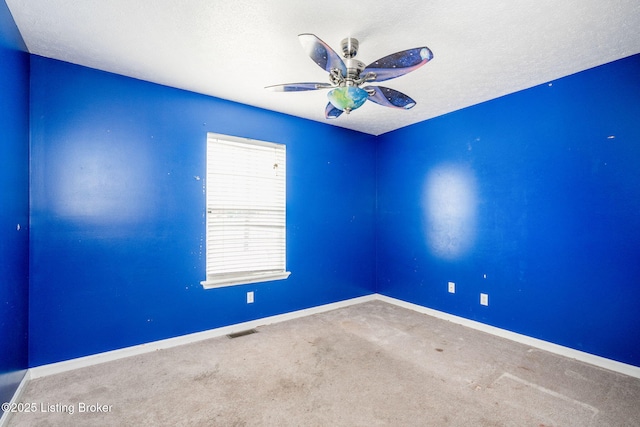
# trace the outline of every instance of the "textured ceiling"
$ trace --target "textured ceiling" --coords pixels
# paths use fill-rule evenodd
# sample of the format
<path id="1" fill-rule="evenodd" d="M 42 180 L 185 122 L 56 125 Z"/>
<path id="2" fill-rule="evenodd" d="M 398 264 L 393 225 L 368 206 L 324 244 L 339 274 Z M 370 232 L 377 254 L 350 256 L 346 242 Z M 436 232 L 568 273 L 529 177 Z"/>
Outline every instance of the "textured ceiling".
<path id="1" fill-rule="evenodd" d="M 31 53 L 222 98 L 377 135 L 462 108 L 543 83 L 640 52 L 640 0 L 484 0 L 406 0 L 399 2 L 376 0 L 359 2 L 272 0 L 6 0 L 28 48 Z M 434 52 L 434 59 L 418 70 L 383 84 L 410 95 L 418 104 L 411 110 L 394 110 L 368 102 L 360 109 L 331 121 L 325 120 L 326 91 L 277 93 L 264 90 L 265 86 L 290 82 L 327 81 L 327 74 L 305 54 L 297 38 L 299 33 L 314 33 L 340 53 L 340 41 L 347 36 L 360 40 L 358 59 L 366 64 L 394 52 L 426 45 Z"/>

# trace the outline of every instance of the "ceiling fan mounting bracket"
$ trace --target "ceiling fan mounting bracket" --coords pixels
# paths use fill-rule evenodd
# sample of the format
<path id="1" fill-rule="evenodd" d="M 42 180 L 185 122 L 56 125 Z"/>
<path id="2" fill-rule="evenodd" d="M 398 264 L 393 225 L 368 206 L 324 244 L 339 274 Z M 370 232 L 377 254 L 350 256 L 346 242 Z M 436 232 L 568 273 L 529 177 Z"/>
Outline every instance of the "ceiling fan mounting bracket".
<path id="1" fill-rule="evenodd" d="M 332 68 L 329 73 L 329 80 L 332 86 L 336 87 L 345 85 L 345 81 L 344 77 L 341 72 L 338 68 Z"/>
<path id="2" fill-rule="evenodd" d="M 341 40 L 341 46 L 343 53 L 344 57 L 348 59 L 356 56 L 358 51 L 359 45 L 358 39 L 353 38 L 349 37 Z"/>

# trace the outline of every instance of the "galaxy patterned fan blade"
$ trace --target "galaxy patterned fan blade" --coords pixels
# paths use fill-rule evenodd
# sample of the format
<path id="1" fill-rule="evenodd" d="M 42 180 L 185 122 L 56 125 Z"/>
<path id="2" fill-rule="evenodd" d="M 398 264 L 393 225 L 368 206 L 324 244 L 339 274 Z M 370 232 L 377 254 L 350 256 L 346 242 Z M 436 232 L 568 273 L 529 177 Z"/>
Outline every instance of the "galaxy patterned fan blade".
<path id="1" fill-rule="evenodd" d="M 371 93 L 368 99 L 369 100 L 380 105 L 400 109 L 409 109 L 416 105 L 416 102 L 408 96 L 396 90 L 390 88 L 378 86 L 369 86 L 364 89 Z"/>
<path id="2" fill-rule="evenodd" d="M 326 83 L 307 82 L 303 83 L 295 83 L 274 85 L 265 87 L 265 89 L 277 92 L 286 92 L 305 91 L 323 89 L 331 88 L 333 85 Z"/>
<path id="3" fill-rule="evenodd" d="M 343 112 L 343 111 L 333 106 L 334 105 L 330 102 L 326 105 L 325 112 L 325 117 L 328 119 L 333 119 L 339 117 Z"/>
<path id="4" fill-rule="evenodd" d="M 312 34 L 300 34 L 299 37 L 300 42 L 307 53 L 315 63 L 329 73 L 333 69 L 338 69 L 343 76 L 346 76 L 347 72 L 345 64 L 338 54 L 325 43 L 316 36 Z"/>
<path id="5" fill-rule="evenodd" d="M 369 81 L 382 81 L 387 80 L 401 76 L 417 69 L 425 64 L 433 58 L 433 53 L 426 47 L 419 47 L 395 53 L 377 60 L 370 64 L 363 70 L 362 75 L 369 73 L 376 77 L 370 79 Z"/>

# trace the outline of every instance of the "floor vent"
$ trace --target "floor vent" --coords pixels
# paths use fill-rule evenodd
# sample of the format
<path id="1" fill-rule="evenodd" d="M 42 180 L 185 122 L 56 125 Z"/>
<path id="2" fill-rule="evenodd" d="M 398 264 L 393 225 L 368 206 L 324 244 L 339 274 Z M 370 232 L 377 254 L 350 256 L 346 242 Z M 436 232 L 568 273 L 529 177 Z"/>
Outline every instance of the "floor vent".
<path id="1" fill-rule="evenodd" d="M 240 337 L 248 335 L 255 333 L 257 333 L 257 330 L 253 329 L 248 329 L 250 330 L 241 331 L 234 333 L 228 334 L 227 337 L 231 339 Z"/>

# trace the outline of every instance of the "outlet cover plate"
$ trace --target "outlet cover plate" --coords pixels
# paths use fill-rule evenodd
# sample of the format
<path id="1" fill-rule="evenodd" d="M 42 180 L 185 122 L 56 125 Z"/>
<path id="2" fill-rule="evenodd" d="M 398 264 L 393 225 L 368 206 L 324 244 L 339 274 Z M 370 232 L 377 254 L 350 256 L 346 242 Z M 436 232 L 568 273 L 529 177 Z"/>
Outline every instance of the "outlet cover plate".
<path id="1" fill-rule="evenodd" d="M 480 295 L 480 304 L 486 306 L 488 306 L 488 294 L 482 293 Z"/>

